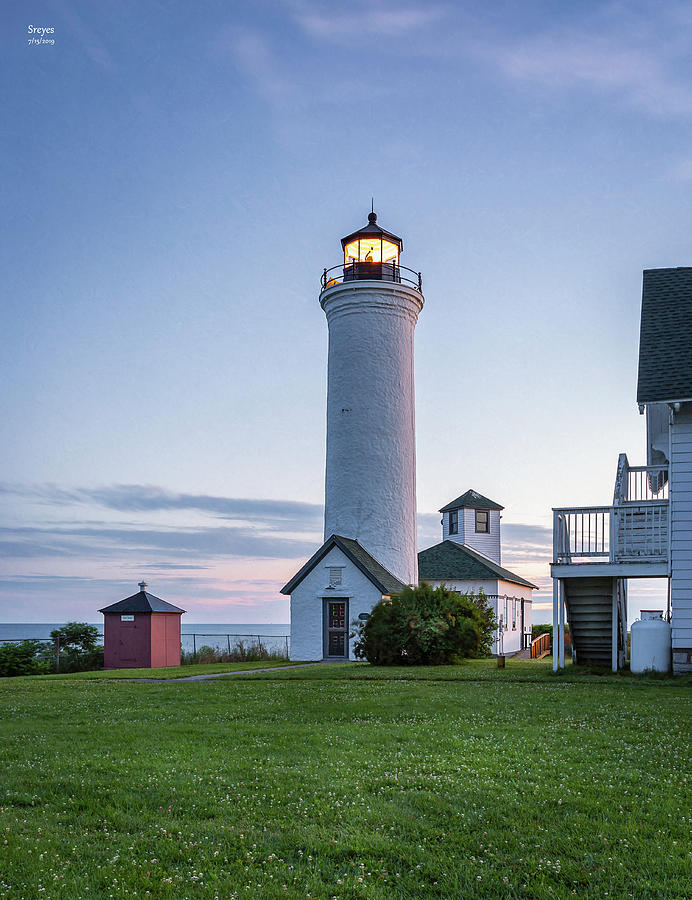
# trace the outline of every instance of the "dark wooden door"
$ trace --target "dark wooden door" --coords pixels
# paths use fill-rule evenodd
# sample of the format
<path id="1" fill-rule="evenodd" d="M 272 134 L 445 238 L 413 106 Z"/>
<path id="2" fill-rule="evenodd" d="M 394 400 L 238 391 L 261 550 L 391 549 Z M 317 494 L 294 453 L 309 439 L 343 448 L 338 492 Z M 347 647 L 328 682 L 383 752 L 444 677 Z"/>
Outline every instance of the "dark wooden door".
<path id="1" fill-rule="evenodd" d="M 323 618 L 324 626 L 323 632 L 324 636 L 323 654 L 325 658 L 348 658 L 348 598 L 330 598 L 324 600 Z"/>

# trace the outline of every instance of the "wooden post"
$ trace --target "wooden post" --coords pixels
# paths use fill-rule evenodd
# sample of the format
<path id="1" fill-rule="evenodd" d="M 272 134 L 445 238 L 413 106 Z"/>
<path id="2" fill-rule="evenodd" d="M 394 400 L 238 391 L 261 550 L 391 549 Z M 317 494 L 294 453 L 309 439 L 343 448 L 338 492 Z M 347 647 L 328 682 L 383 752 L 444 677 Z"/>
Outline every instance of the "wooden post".
<path id="1" fill-rule="evenodd" d="M 560 579 L 553 579 L 553 622 L 552 645 L 553 671 L 557 671 L 558 667 L 558 657 L 557 646 L 559 622 L 559 613 Z"/>
<path id="2" fill-rule="evenodd" d="M 611 667 L 613 672 L 618 672 L 618 596 L 617 579 L 612 579 L 612 610 L 611 633 Z"/>
<path id="3" fill-rule="evenodd" d="M 560 619 L 559 626 L 559 642 L 558 646 L 559 652 L 559 665 L 561 669 L 565 669 L 565 599 L 564 582 L 561 578 L 559 581 L 559 615 Z"/>

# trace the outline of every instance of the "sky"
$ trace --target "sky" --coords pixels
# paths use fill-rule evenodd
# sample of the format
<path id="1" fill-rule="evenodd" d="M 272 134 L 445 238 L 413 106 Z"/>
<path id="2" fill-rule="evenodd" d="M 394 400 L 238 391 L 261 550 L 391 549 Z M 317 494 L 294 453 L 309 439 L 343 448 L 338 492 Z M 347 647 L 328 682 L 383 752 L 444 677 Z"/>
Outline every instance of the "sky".
<path id="1" fill-rule="evenodd" d="M 404 237 L 403 264 L 422 272 L 425 303 L 416 331 L 417 490 L 421 549 L 441 539 L 439 508 L 471 487 L 503 505 L 503 564 L 540 585 L 533 620 L 550 619 L 551 507 L 610 503 L 619 451 L 645 464 L 644 422 L 635 403 L 642 268 L 688 265 L 692 159 L 692 7 L 683 2 L 359 2 L 346 5 L 310 0 L 30 2 L 3 5 L 0 188 L 3 199 L 0 316 L 0 622 L 99 621 L 98 609 L 134 592 L 143 577 L 152 593 L 186 609 L 191 623 L 281 623 L 289 620 L 288 601 L 278 590 L 321 543 L 324 479 L 327 326 L 318 302 L 320 272 L 340 262 L 340 238 L 365 224 L 372 197 L 381 226 Z M 662 583 L 631 586 L 630 616 L 662 599 Z M 30 43 L 29 26 L 53 28 L 48 43 Z"/>

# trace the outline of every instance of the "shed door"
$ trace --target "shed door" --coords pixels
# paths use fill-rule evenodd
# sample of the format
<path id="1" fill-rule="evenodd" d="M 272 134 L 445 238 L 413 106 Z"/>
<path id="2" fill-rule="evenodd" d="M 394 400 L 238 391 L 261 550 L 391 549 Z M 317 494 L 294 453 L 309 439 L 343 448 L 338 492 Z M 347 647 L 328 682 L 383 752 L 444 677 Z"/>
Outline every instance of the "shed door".
<path id="1" fill-rule="evenodd" d="M 324 600 L 323 616 L 324 628 L 324 639 L 323 654 L 325 658 L 348 658 L 348 598 L 330 598 Z"/>

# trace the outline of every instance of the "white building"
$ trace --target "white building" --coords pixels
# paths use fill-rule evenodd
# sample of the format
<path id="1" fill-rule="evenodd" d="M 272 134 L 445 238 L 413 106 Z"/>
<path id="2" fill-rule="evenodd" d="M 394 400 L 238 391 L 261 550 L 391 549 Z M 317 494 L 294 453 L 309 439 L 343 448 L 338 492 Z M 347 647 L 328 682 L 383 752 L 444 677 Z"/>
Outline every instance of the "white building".
<path id="1" fill-rule="evenodd" d="M 494 612 L 499 625 L 495 637 L 493 653 L 509 655 L 530 647 L 532 627 L 532 593 L 536 586 L 501 566 L 501 511 L 503 507 L 473 490 L 468 491 L 442 508 L 442 542 L 418 553 L 419 578 L 435 587 L 442 585 L 461 593 L 483 593 Z"/>
<path id="2" fill-rule="evenodd" d="M 613 671 L 624 664 L 627 644 L 627 581 L 631 578 L 669 578 L 669 611 L 672 630 L 672 663 L 675 673 L 692 672 L 692 267 L 644 270 L 641 319 L 637 400 L 640 412 L 647 415 L 647 465 L 631 466 L 625 453 L 619 456 L 612 504 L 599 507 L 563 507 L 554 509 L 553 563 L 551 569 L 554 582 L 553 623 L 558 639 L 558 653 L 554 655 L 554 667 L 564 666 L 564 624 L 567 617 L 577 662 L 612 666 Z"/>
<path id="3" fill-rule="evenodd" d="M 281 591 L 291 596 L 291 658 L 299 660 L 334 659 L 354 659 L 353 641 L 349 639 L 353 622 L 367 616 L 375 605 L 385 596 L 401 591 L 406 585 L 394 577 L 355 540 L 332 535 Z"/>
<path id="4" fill-rule="evenodd" d="M 320 303 L 326 315 L 329 329 L 325 506 L 325 543 L 281 591 L 291 596 L 291 656 L 295 659 L 353 659 L 348 627 L 355 617 L 367 614 L 383 595 L 417 582 L 414 378 L 414 328 L 424 303 L 420 274 L 400 265 L 403 240 L 378 226 L 374 211 L 368 217 L 368 225 L 342 239 L 343 262 L 323 274 Z"/>

